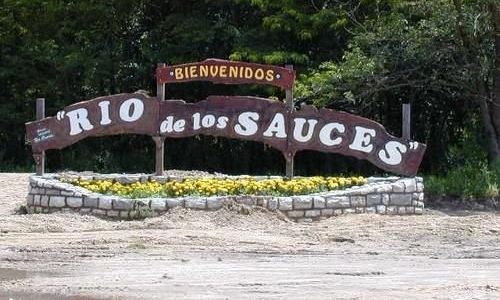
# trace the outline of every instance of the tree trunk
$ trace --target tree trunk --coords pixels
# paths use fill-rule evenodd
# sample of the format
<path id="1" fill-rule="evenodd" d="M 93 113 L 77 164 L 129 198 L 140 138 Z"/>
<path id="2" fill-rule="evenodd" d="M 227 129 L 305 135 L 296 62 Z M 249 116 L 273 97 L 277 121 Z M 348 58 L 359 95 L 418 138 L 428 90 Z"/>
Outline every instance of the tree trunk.
<path id="1" fill-rule="evenodd" d="M 488 104 L 491 121 L 491 125 L 495 134 L 495 143 L 489 143 L 497 146 L 494 148 L 490 149 L 490 161 L 500 161 L 500 4 L 495 4 L 496 1 L 492 1 L 489 6 L 494 32 L 495 58 L 493 76 L 493 83 L 491 100 Z"/>
<path id="2" fill-rule="evenodd" d="M 491 100 L 487 97 L 482 97 L 478 100 L 479 104 L 480 112 L 484 130 L 488 143 L 488 157 L 490 162 L 500 159 L 500 149 L 498 141 L 498 136 L 497 131 L 494 125 L 496 122 L 493 117 L 488 100 Z M 479 83 L 479 91 L 480 95 L 487 95 L 486 89 L 482 83 Z"/>

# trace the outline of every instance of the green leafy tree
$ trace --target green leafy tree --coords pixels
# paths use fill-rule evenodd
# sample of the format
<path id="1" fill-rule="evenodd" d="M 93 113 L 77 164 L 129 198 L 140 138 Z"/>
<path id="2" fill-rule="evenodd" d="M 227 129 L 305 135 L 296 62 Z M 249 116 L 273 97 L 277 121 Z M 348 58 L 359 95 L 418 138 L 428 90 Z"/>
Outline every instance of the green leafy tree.
<path id="1" fill-rule="evenodd" d="M 498 159 L 498 125 L 500 118 L 498 114 L 499 106 L 497 93 L 498 79 L 498 54 L 500 50 L 496 22 L 499 5 L 491 1 L 469 1 L 465 3 L 441 0 L 437 1 L 392 1 L 389 9 L 375 18 L 368 19 L 360 25 L 341 61 L 326 62 L 307 76 L 302 77 L 297 89 L 302 101 L 356 111 L 379 120 L 390 128 L 395 134 L 399 134 L 401 102 L 413 103 L 414 127 L 414 137 L 429 144 L 427 163 L 434 168 L 447 167 L 446 155 L 450 144 L 455 144 L 463 140 L 464 132 L 476 127 L 477 119 L 481 122 L 485 135 L 486 147 L 491 161 Z"/>

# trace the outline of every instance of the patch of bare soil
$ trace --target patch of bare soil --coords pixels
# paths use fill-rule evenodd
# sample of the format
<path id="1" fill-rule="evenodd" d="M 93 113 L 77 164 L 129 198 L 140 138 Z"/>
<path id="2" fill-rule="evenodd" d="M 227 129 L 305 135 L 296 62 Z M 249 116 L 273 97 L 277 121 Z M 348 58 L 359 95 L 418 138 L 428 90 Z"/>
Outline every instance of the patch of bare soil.
<path id="1" fill-rule="evenodd" d="M 16 215 L 15 210 L 25 202 L 29 174 L 0 174 L 0 295 L 16 299 L 196 299 L 204 298 L 269 299 L 362 299 L 370 297 L 374 299 L 500 299 L 500 215 L 494 212 L 444 211 L 428 210 L 421 216 L 347 215 L 313 223 L 298 224 L 289 221 L 281 215 L 258 209 L 241 210 L 237 207 L 212 212 L 175 209 L 160 217 L 137 221 L 111 221 L 76 214 Z"/>

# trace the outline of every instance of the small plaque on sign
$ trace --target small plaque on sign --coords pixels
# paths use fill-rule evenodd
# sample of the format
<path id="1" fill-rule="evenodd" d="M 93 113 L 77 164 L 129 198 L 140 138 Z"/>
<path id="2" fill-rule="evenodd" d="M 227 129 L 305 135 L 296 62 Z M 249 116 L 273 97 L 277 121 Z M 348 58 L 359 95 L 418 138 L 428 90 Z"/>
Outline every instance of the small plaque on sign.
<path id="1" fill-rule="evenodd" d="M 37 143 L 48 140 L 55 137 L 54 136 L 54 135 L 50 129 L 46 128 L 40 128 L 36 130 L 36 135 L 33 139 L 33 143 Z"/>

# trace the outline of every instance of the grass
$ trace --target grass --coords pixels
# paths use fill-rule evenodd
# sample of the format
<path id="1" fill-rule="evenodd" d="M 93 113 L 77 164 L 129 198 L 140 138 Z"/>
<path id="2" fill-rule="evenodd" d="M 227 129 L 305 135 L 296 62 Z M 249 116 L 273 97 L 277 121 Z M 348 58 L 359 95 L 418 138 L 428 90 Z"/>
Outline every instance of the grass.
<path id="1" fill-rule="evenodd" d="M 447 196 L 474 199 L 485 199 L 498 198 L 500 195 L 500 162 L 489 166 L 486 162 L 469 162 L 461 166 L 457 167 L 449 171 L 447 174 L 439 176 L 434 175 L 428 176 L 424 179 L 426 193 L 435 196 Z"/>

